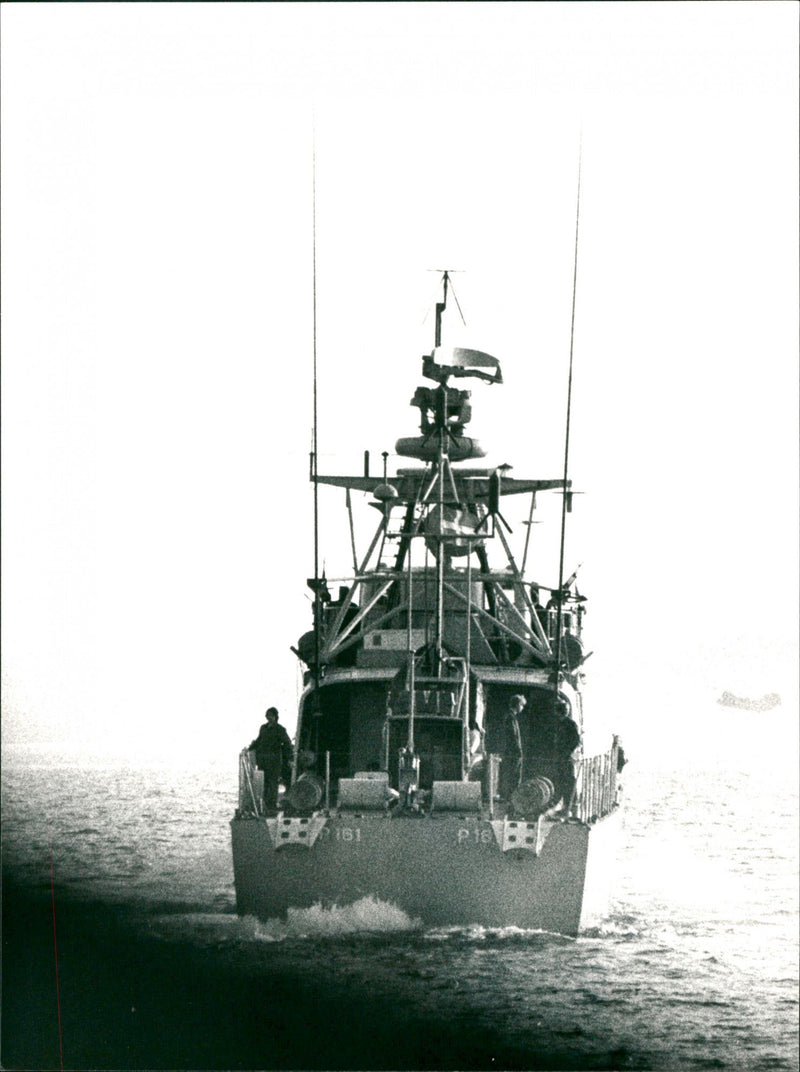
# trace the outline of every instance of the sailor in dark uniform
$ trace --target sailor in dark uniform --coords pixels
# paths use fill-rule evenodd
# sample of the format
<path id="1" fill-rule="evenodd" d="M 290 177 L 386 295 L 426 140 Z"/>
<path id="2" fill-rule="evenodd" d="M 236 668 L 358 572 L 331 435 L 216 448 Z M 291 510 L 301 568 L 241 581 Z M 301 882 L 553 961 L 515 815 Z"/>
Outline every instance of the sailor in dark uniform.
<path id="1" fill-rule="evenodd" d="M 249 750 L 255 753 L 256 765 L 264 774 L 263 796 L 265 813 L 274 814 L 277 810 L 278 785 L 281 780 L 288 784 L 290 773 L 293 750 L 291 741 L 284 727 L 280 726 L 277 708 L 271 707 L 265 713 L 265 724 L 261 726 L 257 738 L 249 745 Z"/>
<path id="2" fill-rule="evenodd" d="M 580 744 L 580 732 L 576 722 L 570 716 L 568 704 L 560 697 L 555 706 L 556 721 L 554 767 L 554 777 L 556 800 L 562 799 L 562 808 L 565 815 L 569 814 L 573 801 L 576 784 L 575 767 L 572 754 Z"/>
<path id="3" fill-rule="evenodd" d="M 527 704 L 526 698 L 520 695 L 513 695 L 510 700 L 508 707 L 503 717 L 501 733 L 501 751 L 502 759 L 499 782 L 499 795 L 502 800 L 509 801 L 515 789 L 519 787 L 522 776 L 523 755 L 522 738 L 519 723 L 519 716 Z"/>
<path id="4" fill-rule="evenodd" d="M 550 806 L 556 806 L 560 800 L 564 811 L 568 813 L 574 794 L 576 781 L 572 754 L 580 743 L 580 734 L 577 724 L 570 716 L 568 702 L 559 695 L 546 702 L 534 715 L 530 742 L 531 760 L 530 769 L 532 774 L 547 777 L 553 784 L 555 792 Z"/>

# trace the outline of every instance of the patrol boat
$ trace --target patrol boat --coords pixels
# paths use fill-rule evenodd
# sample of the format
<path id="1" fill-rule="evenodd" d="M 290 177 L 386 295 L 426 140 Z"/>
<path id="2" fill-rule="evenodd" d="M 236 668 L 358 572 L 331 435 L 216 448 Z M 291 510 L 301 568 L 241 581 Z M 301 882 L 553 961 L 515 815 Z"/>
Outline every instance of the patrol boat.
<path id="1" fill-rule="evenodd" d="M 380 475 L 370 475 L 367 455 L 360 475 L 322 475 L 317 470 L 315 441 L 310 474 L 316 496 L 320 485 L 343 489 L 349 511 L 354 493 L 366 495 L 377 510 L 377 523 L 367 550 L 335 594 L 318 572 L 307 582 L 313 593 L 313 626 L 294 647 L 304 669 L 291 780 L 274 815 L 264 813 L 259 773 L 249 750 L 240 754 L 239 804 L 231 825 L 237 912 L 265 918 L 282 917 L 292 908 L 346 906 L 367 897 L 396 906 L 422 924 L 533 928 L 574 936 L 603 910 L 608 890 L 608 864 L 618 803 L 619 741 L 610 734 L 596 755 L 585 754 L 590 733 L 584 717 L 585 659 L 582 631 L 585 599 L 576 592 L 575 575 L 563 581 L 563 523 L 573 492 L 567 472 L 555 479 L 520 479 L 501 469 L 474 466 L 486 453 L 465 430 L 471 418 L 470 391 L 452 386 L 451 381 L 476 380 L 496 387 L 502 383 L 500 362 L 482 351 L 441 346 L 442 315 L 447 304 L 449 276 L 444 272 L 442 301 L 437 302 L 434 349 L 422 359 L 423 384 L 410 401 L 420 414 L 419 435 L 398 439 L 395 453 L 418 464 L 387 474 L 387 453 Z M 529 496 L 531 516 L 536 496 L 545 491 L 563 495 L 560 582 L 550 589 L 525 576 L 526 546 L 521 565 L 514 556 L 502 510 L 507 496 Z M 557 762 L 543 732 L 556 704 L 568 710 L 584 741 L 571 758 L 574 786 L 560 787 Z M 518 719 L 523 760 L 509 789 L 502 775 L 515 760 L 503 754 L 503 719 L 514 696 L 527 701 Z M 537 599 L 542 589 L 551 592 L 545 607 Z"/>

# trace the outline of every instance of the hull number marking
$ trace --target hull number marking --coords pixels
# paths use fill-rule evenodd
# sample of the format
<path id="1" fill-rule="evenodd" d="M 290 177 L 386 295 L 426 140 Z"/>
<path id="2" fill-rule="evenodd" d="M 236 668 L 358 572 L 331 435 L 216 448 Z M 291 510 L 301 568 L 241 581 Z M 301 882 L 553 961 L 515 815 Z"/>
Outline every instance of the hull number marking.
<path id="1" fill-rule="evenodd" d="M 342 842 L 361 842 L 361 832 L 360 828 L 337 827 L 332 831 L 330 827 L 326 827 L 321 833 L 321 837 L 329 840 L 331 839 Z"/>
<path id="2" fill-rule="evenodd" d="M 489 844 L 495 839 L 491 829 L 480 829 L 476 827 L 471 830 L 467 828 L 459 828 L 457 836 L 459 844 L 470 843 L 481 844 Z"/>

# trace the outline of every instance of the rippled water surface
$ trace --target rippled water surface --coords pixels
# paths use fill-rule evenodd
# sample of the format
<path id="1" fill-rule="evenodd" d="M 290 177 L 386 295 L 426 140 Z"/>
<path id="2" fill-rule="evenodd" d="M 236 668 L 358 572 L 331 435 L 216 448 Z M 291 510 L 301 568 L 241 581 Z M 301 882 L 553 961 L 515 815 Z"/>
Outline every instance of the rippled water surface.
<path id="1" fill-rule="evenodd" d="M 603 924 L 574 940 L 536 932 L 479 928 L 425 929 L 394 906 L 367 899 L 344 908 L 295 911 L 283 922 L 236 917 L 227 823 L 235 805 L 235 773 L 215 767 L 187 772 L 119 767 L 71 768 L 42 763 L 6 769 L 3 790 L 4 900 L 3 1067 L 15 1068 L 322 1068 L 797 1069 L 798 965 L 797 792 L 794 779 L 742 773 L 662 774 L 626 769 L 621 851 L 615 899 Z M 55 972 L 54 903 L 59 987 Z"/>

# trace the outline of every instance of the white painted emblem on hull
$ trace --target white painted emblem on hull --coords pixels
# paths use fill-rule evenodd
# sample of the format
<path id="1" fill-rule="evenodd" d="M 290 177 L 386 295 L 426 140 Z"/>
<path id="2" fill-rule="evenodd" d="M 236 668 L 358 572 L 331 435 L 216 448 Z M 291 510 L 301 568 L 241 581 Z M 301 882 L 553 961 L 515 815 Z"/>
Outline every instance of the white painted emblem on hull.
<path id="1" fill-rule="evenodd" d="M 327 822 L 327 817 L 321 814 L 309 817 L 282 817 L 267 819 L 266 823 L 273 846 L 276 850 L 288 844 L 298 844 L 311 848 Z"/>
<path id="2" fill-rule="evenodd" d="M 510 820 L 492 820 L 491 825 L 497 843 L 503 852 L 515 849 L 522 849 L 532 852 L 534 856 L 538 856 L 545 841 L 552 827 L 551 823 L 545 824 L 540 816 L 536 821 Z"/>

